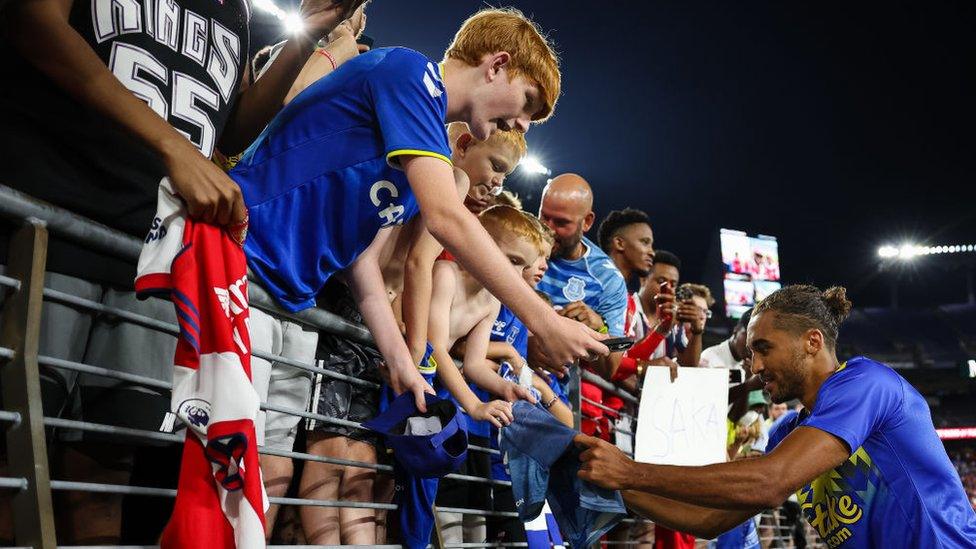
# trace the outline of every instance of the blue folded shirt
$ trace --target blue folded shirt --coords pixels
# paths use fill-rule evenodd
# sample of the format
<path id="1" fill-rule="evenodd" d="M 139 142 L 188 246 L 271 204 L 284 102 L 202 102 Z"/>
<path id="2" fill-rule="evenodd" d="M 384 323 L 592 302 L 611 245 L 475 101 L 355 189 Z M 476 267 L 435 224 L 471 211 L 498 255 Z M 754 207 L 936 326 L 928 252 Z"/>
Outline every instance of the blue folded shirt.
<path id="1" fill-rule="evenodd" d="M 576 432 L 562 424 L 541 406 L 519 401 L 512 406 L 515 421 L 501 432 L 501 451 L 507 454 L 509 471 L 511 475 L 513 493 L 520 519 L 524 522 L 538 517 L 547 498 L 560 529 L 574 547 L 585 547 L 594 543 L 627 515 L 620 492 L 604 489 L 579 479 L 577 473 L 580 467 L 579 452 L 572 442 Z"/>

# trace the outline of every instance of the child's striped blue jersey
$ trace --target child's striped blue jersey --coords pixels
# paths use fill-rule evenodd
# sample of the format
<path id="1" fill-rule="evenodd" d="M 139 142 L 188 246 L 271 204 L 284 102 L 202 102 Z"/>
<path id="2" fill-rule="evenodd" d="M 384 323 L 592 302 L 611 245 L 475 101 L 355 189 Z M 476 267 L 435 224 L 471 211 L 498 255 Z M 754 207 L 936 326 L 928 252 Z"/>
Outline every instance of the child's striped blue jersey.
<path id="1" fill-rule="evenodd" d="M 583 242 L 588 250 L 578 260 L 554 259 L 549 262 L 549 268 L 537 288 L 550 297 L 554 305 L 564 307 L 572 302 L 581 301 L 602 316 L 612 337 L 623 337 L 627 303 L 627 287 L 622 275 L 613 262 L 601 249 L 584 236 Z"/>

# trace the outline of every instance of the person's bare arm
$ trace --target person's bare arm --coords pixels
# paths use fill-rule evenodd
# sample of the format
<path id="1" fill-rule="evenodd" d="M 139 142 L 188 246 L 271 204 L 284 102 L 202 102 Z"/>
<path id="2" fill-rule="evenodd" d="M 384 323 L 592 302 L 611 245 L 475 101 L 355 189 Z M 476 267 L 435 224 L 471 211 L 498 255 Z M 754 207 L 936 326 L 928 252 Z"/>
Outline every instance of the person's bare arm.
<path id="1" fill-rule="evenodd" d="M 419 216 L 410 222 L 418 224 L 405 261 L 403 288 L 401 304 L 402 318 L 406 328 L 406 340 L 412 354 L 417 358 L 423 354 L 427 340 L 427 328 L 432 290 L 432 270 L 437 257 L 443 250 L 441 243 L 428 232 L 423 216 Z M 461 196 L 467 193 L 469 182 L 467 175 L 456 167 L 453 172 L 456 189 Z"/>
<path id="2" fill-rule="evenodd" d="M 701 334 L 688 333 L 688 345 L 682 350 L 677 352 L 677 360 L 680 365 L 684 367 L 696 367 L 699 365 L 702 348 L 702 339 Z"/>
<path id="3" fill-rule="evenodd" d="M 599 341 L 606 338 L 575 321 L 558 316 L 524 281 L 509 268 L 509 262 L 475 217 L 465 209 L 455 189 L 451 167 L 441 160 L 426 156 L 407 156 L 400 156 L 402 165 L 419 204 L 428 229 L 457 259 L 464 268 L 474 276 L 494 295 L 514 312 L 542 342 L 551 358 L 560 363 L 568 363 L 579 357 L 608 354 L 608 349 Z"/>
<path id="4" fill-rule="evenodd" d="M 844 462 L 851 454 L 846 444 L 834 436 L 815 428 L 799 427 L 789 435 L 770 453 L 757 458 L 697 467 L 671 466 L 636 463 L 610 444 L 597 438 L 578 435 L 575 442 L 588 448 L 579 456 L 583 463 L 579 474 L 581 478 L 607 488 L 639 491 L 695 505 L 720 509 L 753 511 L 757 508 L 776 508 L 791 494 L 820 475 Z"/>
<path id="5" fill-rule="evenodd" d="M 574 416 L 572 410 L 559 399 L 546 381 L 542 377 L 533 374 L 533 387 L 540 392 L 541 399 L 541 403 L 545 405 L 550 403 L 548 410 L 556 419 L 568 427 L 573 428 L 574 424 Z"/>
<path id="6" fill-rule="evenodd" d="M 472 418 L 479 420 L 487 420 L 499 428 L 514 420 L 511 410 L 511 405 L 506 402 L 498 401 L 483 403 L 470 389 L 450 356 L 448 346 L 450 342 L 450 313 L 457 285 L 456 275 L 453 271 L 454 267 L 444 262 L 435 266 L 433 277 L 434 284 L 430 304 L 430 315 L 428 327 L 428 337 L 433 350 L 432 354 L 437 364 L 437 378 Z"/>
<path id="7" fill-rule="evenodd" d="M 525 360 L 511 344 L 503 341 L 490 341 L 487 347 L 486 358 L 496 363 L 507 362 L 513 366 L 517 366 L 525 361 Z M 463 357 L 466 350 L 467 340 L 461 340 L 457 342 L 452 350 L 452 355 L 458 357 Z M 497 367 L 492 368 L 497 371 Z"/>
<path id="8" fill-rule="evenodd" d="M 221 152 L 228 156 L 236 155 L 249 146 L 285 103 L 285 98 L 315 47 L 318 39 L 327 34 L 344 18 L 342 2 L 331 0 L 305 0 L 300 8 L 304 29 L 290 38 L 260 77 L 239 96 L 218 145 Z"/>
<path id="9" fill-rule="evenodd" d="M 463 361 L 464 367 L 463 375 L 469 381 L 492 394 L 511 403 L 520 399 L 526 400 L 534 404 L 535 400 L 526 389 L 502 378 L 497 372 L 492 370 L 489 363 L 486 359 L 486 352 L 490 338 L 492 325 L 499 312 L 499 306 L 497 302 L 491 310 L 468 334 Z"/>
<path id="10" fill-rule="evenodd" d="M 239 187 L 218 167 L 203 156 L 198 148 L 164 119 L 169 99 L 159 95 L 143 100 L 135 96 L 103 62 L 87 42 L 68 22 L 73 0 L 25 0 L 9 3 L 4 12 L 4 30 L 9 41 L 19 53 L 67 94 L 84 106 L 92 109 L 120 127 L 157 154 L 162 161 L 176 191 L 185 201 L 190 215 L 205 222 L 223 225 L 241 221 L 245 216 L 245 207 Z M 130 63 L 114 68 L 120 74 L 132 69 L 137 59 L 126 58 Z"/>
<path id="11" fill-rule="evenodd" d="M 391 384 L 395 392 L 400 393 L 408 391 L 414 394 L 417 408 L 422 411 L 426 410 L 425 392 L 434 394 L 433 390 L 420 374 L 402 337 L 390 306 L 378 261 L 378 255 L 391 231 L 387 229 L 381 231 L 370 245 L 345 271 L 347 281 L 365 322 L 371 333 L 390 371 Z"/>
<path id="12" fill-rule="evenodd" d="M 307 60 L 285 96 L 284 102 L 285 106 L 296 96 L 318 80 L 329 74 L 344 63 L 356 56 L 359 52 L 354 30 L 348 24 L 348 20 L 339 25 L 329 36 L 329 41 L 324 48 L 332 58 L 320 53 L 317 48 Z M 334 59 L 335 67 L 331 64 Z"/>
<path id="13" fill-rule="evenodd" d="M 762 511 L 761 507 L 744 510 L 723 510 L 693 505 L 643 492 L 626 490 L 621 493 L 625 504 L 630 510 L 643 517 L 678 531 L 687 532 L 704 539 L 711 539 L 737 526 Z"/>
<path id="14" fill-rule="evenodd" d="M 677 353 L 678 363 L 685 367 L 698 367 L 702 350 L 702 337 L 706 320 L 705 312 L 691 301 L 685 301 L 678 304 L 678 309 L 676 317 L 677 321 L 681 322 L 681 329 L 685 331 L 688 340 L 688 344 L 685 349 Z"/>

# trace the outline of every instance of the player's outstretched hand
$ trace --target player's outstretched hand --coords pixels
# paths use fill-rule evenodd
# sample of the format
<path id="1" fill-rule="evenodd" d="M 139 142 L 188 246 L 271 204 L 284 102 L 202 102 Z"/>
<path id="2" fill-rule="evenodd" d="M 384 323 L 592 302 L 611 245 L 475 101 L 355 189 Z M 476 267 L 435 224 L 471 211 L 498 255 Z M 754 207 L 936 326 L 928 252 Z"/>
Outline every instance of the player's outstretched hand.
<path id="1" fill-rule="evenodd" d="M 168 176 L 175 191 L 186 203 L 189 215 L 194 219 L 210 224 L 225 226 L 239 224 L 246 220 L 247 212 L 240 188 L 228 175 L 215 164 L 206 158 L 188 141 L 184 144 L 180 144 L 163 158 Z"/>
<path id="2" fill-rule="evenodd" d="M 615 446 L 603 440 L 582 434 L 577 434 L 574 438 L 574 443 L 580 448 L 585 450 L 580 454 L 581 467 L 577 474 L 581 479 L 605 488 L 615 490 L 627 489 L 627 484 L 634 474 L 634 462 Z"/>
<path id="3" fill-rule="evenodd" d="M 427 412 L 425 393 L 435 395 L 436 393 L 419 372 L 416 367 L 408 364 L 407 367 L 396 368 L 390 367 L 388 368 L 390 380 L 390 384 L 396 394 L 401 394 L 408 391 L 414 395 L 416 408 L 423 413 Z"/>
<path id="4" fill-rule="evenodd" d="M 569 364 L 578 359 L 586 359 L 593 360 L 597 356 L 605 356 L 609 354 L 609 349 L 600 342 L 608 337 L 589 328 L 578 321 L 556 315 L 552 316 L 552 322 L 546 323 L 546 329 L 543 333 L 536 332 L 545 353 L 551 361 L 557 364 Z"/>
<path id="5" fill-rule="evenodd" d="M 485 403 L 480 401 L 474 410 L 469 413 L 472 419 L 491 422 L 495 427 L 500 428 L 508 425 L 514 421 L 514 416 L 512 410 L 512 404 L 502 400 L 495 400 Z"/>

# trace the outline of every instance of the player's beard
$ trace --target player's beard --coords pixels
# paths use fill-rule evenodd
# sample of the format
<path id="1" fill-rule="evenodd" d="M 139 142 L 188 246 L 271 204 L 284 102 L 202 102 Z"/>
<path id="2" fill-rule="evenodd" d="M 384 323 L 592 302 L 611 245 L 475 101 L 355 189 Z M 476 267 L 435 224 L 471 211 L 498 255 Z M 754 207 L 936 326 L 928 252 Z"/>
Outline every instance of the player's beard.
<path id="1" fill-rule="evenodd" d="M 805 354 L 802 348 L 796 348 L 787 367 L 776 375 L 776 389 L 775 393 L 770 393 L 770 397 L 773 403 L 778 404 L 802 397 L 805 377 L 804 374 L 804 364 Z"/>
<path id="2" fill-rule="evenodd" d="M 578 223 L 578 227 L 576 233 L 570 237 L 564 240 L 557 240 L 556 250 L 552 254 L 554 258 L 568 258 L 574 255 L 582 239 L 583 232 L 582 227 L 582 223 Z"/>

